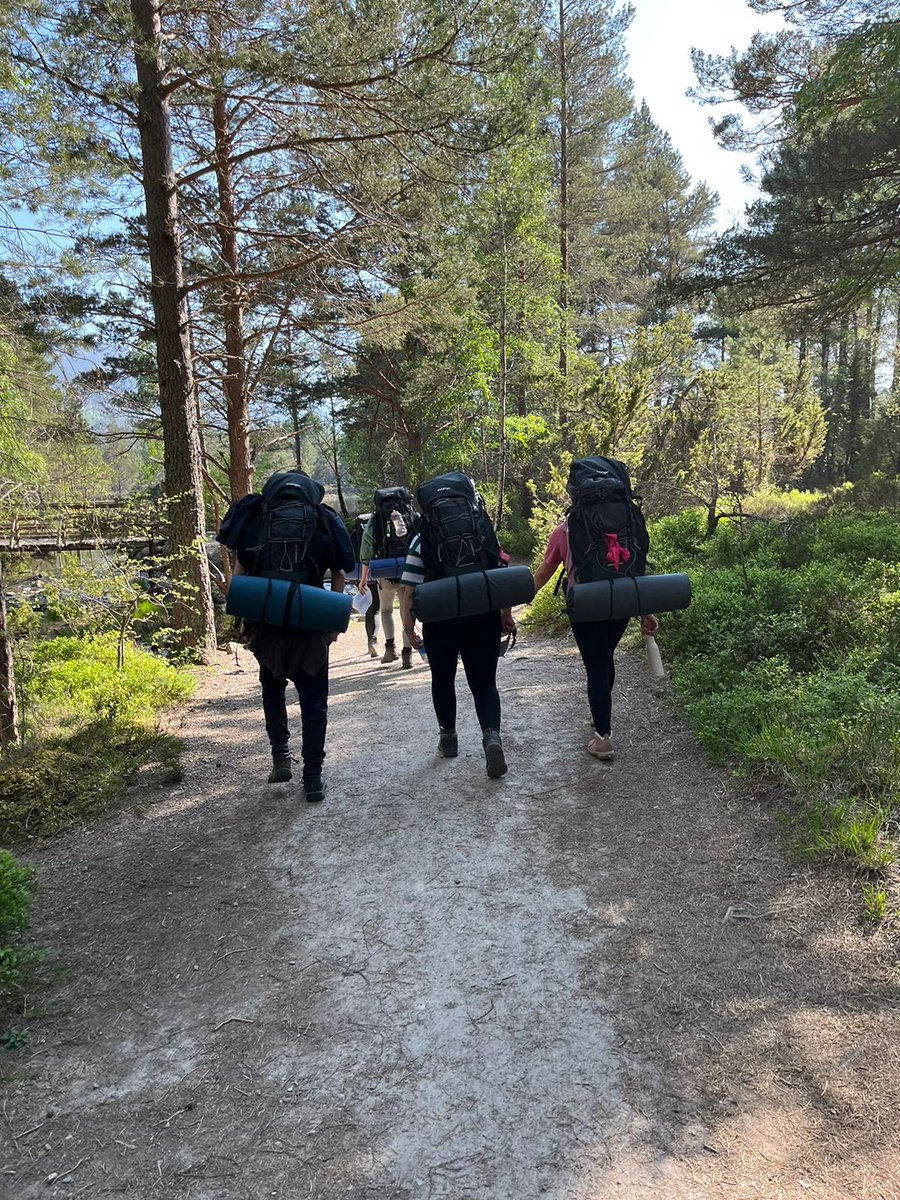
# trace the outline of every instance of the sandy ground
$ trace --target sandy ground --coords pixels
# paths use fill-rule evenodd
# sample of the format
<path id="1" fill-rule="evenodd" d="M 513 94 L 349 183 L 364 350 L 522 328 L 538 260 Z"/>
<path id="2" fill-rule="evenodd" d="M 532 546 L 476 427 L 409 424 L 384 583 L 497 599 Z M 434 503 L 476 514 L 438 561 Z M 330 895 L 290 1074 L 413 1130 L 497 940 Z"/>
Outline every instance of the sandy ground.
<path id="1" fill-rule="evenodd" d="M 31 1045 L 3 1057 L 0 1195 L 18 1200 L 35 1197 L 281 1198 L 560 1200 L 900 1198 L 898 992 L 889 935 L 863 936 L 847 873 L 799 868 L 782 851 L 776 807 L 709 766 L 638 658 L 623 653 L 615 731 L 620 757 L 608 766 L 583 754 L 588 731 L 581 668 L 572 644 L 525 637 L 500 665 L 509 776 L 487 781 L 471 706 L 461 688 L 461 757 L 438 761 L 427 669 L 372 664 L 357 626 L 334 652 L 327 802 L 308 806 L 295 785 L 271 787 L 252 658 L 223 659 L 179 718 L 187 745 L 185 781 L 165 790 L 138 783 L 116 813 L 86 829 L 25 850 L 40 872 L 34 935 L 65 963 L 65 975 L 30 1019 Z"/>

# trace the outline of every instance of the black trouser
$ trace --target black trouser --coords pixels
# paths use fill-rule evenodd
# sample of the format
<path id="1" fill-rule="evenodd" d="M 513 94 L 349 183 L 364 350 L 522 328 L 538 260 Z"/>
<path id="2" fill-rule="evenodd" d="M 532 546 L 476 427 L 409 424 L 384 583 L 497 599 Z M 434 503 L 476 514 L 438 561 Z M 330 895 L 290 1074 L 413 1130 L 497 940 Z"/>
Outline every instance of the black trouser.
<path id="1" fill-rule="evenodd" d="M 370 592 L 371 601 L 369 606 L 365 613 L 365 629 L 368 642 L 374 642 L 376 637 L 375 628 L 375 622 L 379 609 L 380 599 L 376 581 L 372 581 L 367 584 Z"/>
<path id="2" fill-rule="evenodd" d="M 423 624 L 424 647 L 432 677 L 432 700 L 440 728 L 455 729 L 457 708 L 455 685 L 458 657 L 462 660 L 468 685 L 473 697 L 476 711 L 482 729 L 499 729 L 501 717 L 500 698 L 495 684 L 500 645 L 501 617 L 498 611 L 476 616 Z"/>
<path id="3" fill-rule="evenodd" d="M 325 742 L 327 725 L 328 665 L 327 661 L 319 672 L 312 676 L 299 672 L 293 682 L 297 690 L 301 711 L 303 779 L 313 779 L 320 774 L 325 755 Z M 277 679 L 267 667 L 261 665 L 259 674 L 266 728 L 273 755 L 288 754 L 290 735 L 287 717 L 286 696 L 287 679 Z"/>
<path id="4" fill-rule="evenodd" d="M 628 625 L 628 619 L 615 621 L 572 622 L 572 630 L 587 672 L 588 697 L 593 722 L 597 735 L 608 736 L 611 730 L 612 691 L 615 679 L 614 652 Z"/>

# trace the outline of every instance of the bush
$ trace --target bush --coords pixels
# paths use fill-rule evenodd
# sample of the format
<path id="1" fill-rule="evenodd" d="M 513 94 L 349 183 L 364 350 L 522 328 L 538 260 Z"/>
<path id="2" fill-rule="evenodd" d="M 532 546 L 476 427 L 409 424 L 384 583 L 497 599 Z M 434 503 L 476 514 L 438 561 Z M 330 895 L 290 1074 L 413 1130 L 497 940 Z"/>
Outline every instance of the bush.
<path id="1" fill-rule="evenodd" d="M 36 958 L 34 951 L 21 945 L 18 938 L 28 925 L 33 892 L 33 869 L 20 865 L 8 851 L 0 849 L 0 997 L 6 995 L 20 979 L 24 969 Z"/>
<path id="2" fill-rule="evenodd" d="M 565 606 L 565 597 L 561 587 L 557 592 L 556 587 L 562 569 L 561 566 L 552 579 L 536 596 L 522 617 L 522 623 L 528 627 L 554 634 L 566 631 L 569 627 Z"/>
<path id="3" fill-rule="evenodd" d="M 893 513 L 857 511 L 845 506 L 825 510 L 795 500 L 791 521 L 745 521 L 742 531 L 734 521 L 722 521 L 712 537 L 705 536 L 703 513 L 685 513 L 656 522 L 651 531 L 653 557 L 658 570 L 688 570 L 695 596 L 690 609 L 666 616 L 660 637 L 672 661 L 674 682 L 692 726 L 714 757 L 779 777 L 800 800 L 794 836 L 804 854 L 849 857 L 866 868 L 879 869 L 893 855 L 882 832 L 900 796 L 900 532 Z"/>
<path id="4" fill-rule="evenodd" d="M 160 658 L 133 644 L 127 644 L 123 667 L 117 668 L 118 635 L 110 633 L 89 637 L 59 637 L 36 642 L 32 648 L 33 671 L 27 688 L 26 703 L 43 715 L 45 725 L 49 721 L 94 721 L 100 719 L 139 723 L 154 716 L 158 710 L 190 695 L 193 686 L 191 678 Z"/>
<path id="5" fill-rule="evenodd" d="M 80 819 L 99 813 L 122 792 L 137 771 L 146 764 L 157 764 L 165 781 L 178 776 L 178 741 L 159 732 L 155 718 L 162 708 L 191 695 L 193 678 L 135 644 L 127 644 L 123 667 L 117 670 L 118 635 L 111 633 L 85 637 L 68 636 L 32 642 L 28 675 L 24 685 L 23 705 L 31 737 L 24 747 L 10 751 L 0 763 L 0 841 L 10 842 L 27 834 L 52 834 Z"/>

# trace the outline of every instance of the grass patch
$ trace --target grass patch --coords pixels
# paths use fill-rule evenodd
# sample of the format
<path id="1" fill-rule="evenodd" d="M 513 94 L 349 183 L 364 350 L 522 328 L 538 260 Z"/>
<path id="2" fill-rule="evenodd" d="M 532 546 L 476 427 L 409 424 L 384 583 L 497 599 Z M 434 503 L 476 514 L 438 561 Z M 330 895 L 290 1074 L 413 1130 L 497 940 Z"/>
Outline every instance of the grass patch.
<path id="1" fill-rule="evenodd" d="M 14 842 L 27 835 L 47 836 L 104 811 L 121 794 L 142 766 L 157 767 L 161 784 L 181 781 L 180 741 L 151 727 L 129 723 L 96 721 L 12 752 L 0 764 L 0 841 Z"/>
<path id="2" fill-rule="evenodd" d="M 52 835 L 74 823 L 99 814 L 120 795 L 141 767 L 152 766 L 160 783 L 177 783 L 182 777 L 180 762 L 181 742 L 159 731 L 156 716 L 163 708 L 189 696 L 193 689 L 193 677 L 134 643 L 127 644 L 122 667 L 118 666 L 118 639 L 114 633 L 89 636 L 60 636 L 30 643 L 22 697 L 28 739 L 23 746 L 6 754 L 0 763 L 0 842 L 13 842 L 22 837 Z"/>
<path id="3" fill-rule="evenodd" d="M 861 884 L 861 898 L 863 906 L 863 912 L 865 919 L 873 923 L 879 923 L 885 918 L 887 911 L 887 892 L 883 886 L 868 881 Z"/>
<path id="4" fill-rule="evenodd" d="M 753 520 L 740 531 L 734 522 L 722 521 L 714 536 L 706 537 L 702 514 L 689 512 L 657 522 L 651 531 L 652 555 L 659 571 L 688 570 L 695 594 L 691 609 L 664 617 L 660 639 L 671 664 L 674 683 L 692 727 L 716 761 L 735 763 L 746 774 L 774 775 L 799 801 L 790 816 L 792 838 L 799 852 L 809 858 L 844 859 L 867 871 L 883 871 L 898 855 L 885 827 L 900 802 L 900 528 L 893 511 L 859 511 L 845 504 L 825 509 L 790 496 L 790 519 Z M 761 507 L 778 510 L 772 496 Z"/>

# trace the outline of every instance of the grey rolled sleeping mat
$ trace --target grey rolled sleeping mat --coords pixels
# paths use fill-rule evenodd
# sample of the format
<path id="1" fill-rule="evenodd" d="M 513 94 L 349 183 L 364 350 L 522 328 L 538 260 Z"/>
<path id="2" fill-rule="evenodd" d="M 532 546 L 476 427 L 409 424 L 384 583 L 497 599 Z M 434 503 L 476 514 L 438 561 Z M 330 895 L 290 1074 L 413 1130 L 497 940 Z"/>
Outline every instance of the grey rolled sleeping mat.
<path id="1" fill-rule="evenodd" d="M 691 585 L 687 574 L 667 574 L 663 575 L 629 576 L 574 585 L 567 590 L 567 611 L 572 622 L 586 622 L 624 619 L 648 613 L 666 612 L 687 608 L 691 601 Z"/>
<path id="2" fill-rule="evenodd" d="M 413 612 L 422 622 L 436 622 L 471 616 L 530 602 L 534 597 L 534 579 L 528 567 L 521 566 L 472 571 L 463 575 L 448 577 L 420 584 L 414 589 Z"/>

